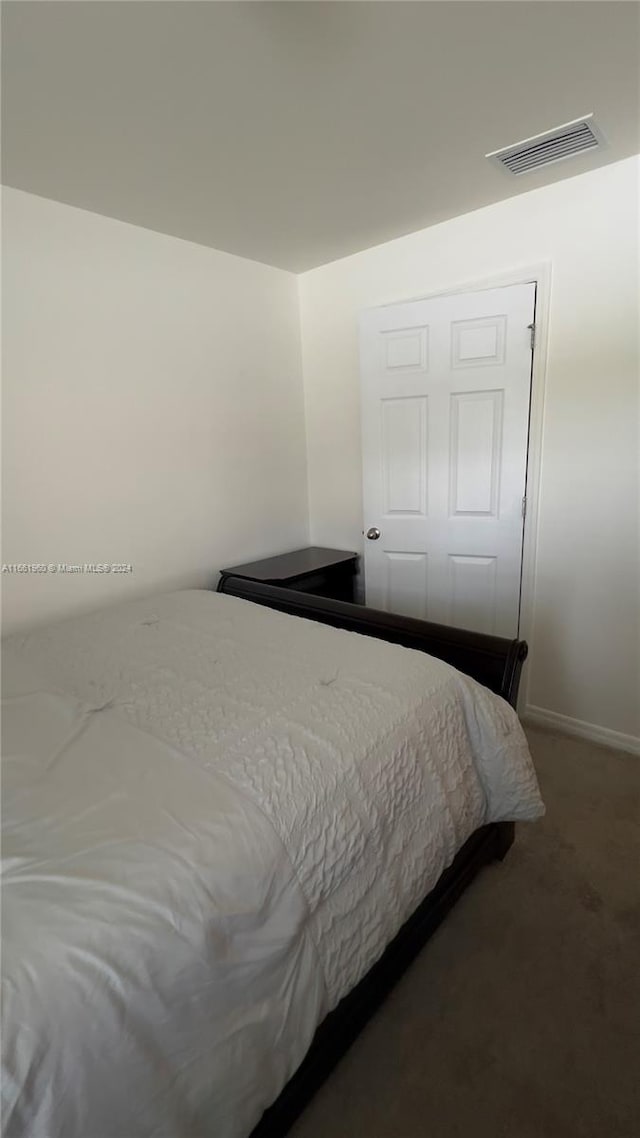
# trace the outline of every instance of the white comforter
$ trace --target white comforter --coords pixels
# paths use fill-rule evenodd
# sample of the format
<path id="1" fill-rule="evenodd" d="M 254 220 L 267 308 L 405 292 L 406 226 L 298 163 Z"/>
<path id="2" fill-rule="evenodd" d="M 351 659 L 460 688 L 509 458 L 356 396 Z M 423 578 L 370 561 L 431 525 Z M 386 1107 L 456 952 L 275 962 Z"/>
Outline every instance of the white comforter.
<path id="1" fill-rule="evenodd" d="M 209 592 L 188 591 L 114 608 L 5 642 L 3 932 L 5 1138 L 244 1138 L 300 1062 L 320 1020 L 363 975 L 474 829 L 491 820 L 536 818 L 543 810 L 523 733 L 512 709 L 490 692 L 434 658 Z"/>

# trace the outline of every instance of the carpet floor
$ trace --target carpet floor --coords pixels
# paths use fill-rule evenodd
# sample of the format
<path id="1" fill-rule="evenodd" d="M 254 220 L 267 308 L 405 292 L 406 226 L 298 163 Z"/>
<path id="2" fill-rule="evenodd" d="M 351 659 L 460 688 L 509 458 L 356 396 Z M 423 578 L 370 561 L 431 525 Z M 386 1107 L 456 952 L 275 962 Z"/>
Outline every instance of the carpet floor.
<path id="1" fill-rule="evenodd" d="M 292 1129 L 293 1138 L 640 1138 L 640 758 L 547 731 L 529 729 L 528 735 L 548 813 L 541 822 L 516 827 L 516 841 L 503 862 L 482 870 Z"/>

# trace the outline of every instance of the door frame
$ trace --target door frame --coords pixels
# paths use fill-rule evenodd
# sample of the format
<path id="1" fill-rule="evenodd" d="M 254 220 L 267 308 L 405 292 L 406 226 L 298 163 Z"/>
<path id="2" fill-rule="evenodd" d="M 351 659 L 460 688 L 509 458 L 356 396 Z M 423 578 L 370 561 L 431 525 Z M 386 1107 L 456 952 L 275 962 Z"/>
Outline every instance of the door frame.
<path id="1" fill-rule="evenodd" d="M 536 283 L 535 339 L 532 363 L 529 428 L 526 474 L 526 491 L 527 501 L 522 553 L 520 620 L 518 636 L 529 644 L 531 660 L 534 648 L 534 608 L 536 577 L 536 556 L 539 539 L 542 454 L 552 282 L 552 261 L 546 260 L 527 264 L 481 277 L 445 285 L 427 293 L 410 297 L 404 296 L 374 307 L 382 308 L 415 301 L 529 283 Z M 526 662 L 518 702 L 518 707 L 525 710 L 529 702 L 529 669 Z"/>

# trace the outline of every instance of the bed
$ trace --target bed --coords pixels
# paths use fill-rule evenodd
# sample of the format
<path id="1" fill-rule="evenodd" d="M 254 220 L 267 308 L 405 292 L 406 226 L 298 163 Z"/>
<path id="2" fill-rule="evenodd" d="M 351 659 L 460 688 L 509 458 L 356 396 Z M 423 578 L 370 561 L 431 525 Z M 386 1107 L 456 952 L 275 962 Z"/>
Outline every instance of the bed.
<path id="1" fill-rule="evenodd" d="M 3 656 L 3 1101 L 5 1138 L 262 1138 L 284 1130 L 395 977 L 481 864 L 506 852 L 517 820 L 533 820 L 544 811 L 527 747 L 513 708 L 525 645 L 443 628 L 228 577 L 220 594 L 192 589 L 110 608 L 5 641 Z"/>

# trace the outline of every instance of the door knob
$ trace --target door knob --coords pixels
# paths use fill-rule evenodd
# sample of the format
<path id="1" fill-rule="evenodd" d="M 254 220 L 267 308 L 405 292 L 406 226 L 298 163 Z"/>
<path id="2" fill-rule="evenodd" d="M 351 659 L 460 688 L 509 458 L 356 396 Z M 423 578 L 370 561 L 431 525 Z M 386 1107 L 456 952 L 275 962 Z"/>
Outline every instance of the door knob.
<path id="1" fill-rule="evenodd" d="M 379 528 L 374 527 L 370 527 L 366 533 L 366 537 L 370 540 L 378 540 L 381 536 Z"/>

